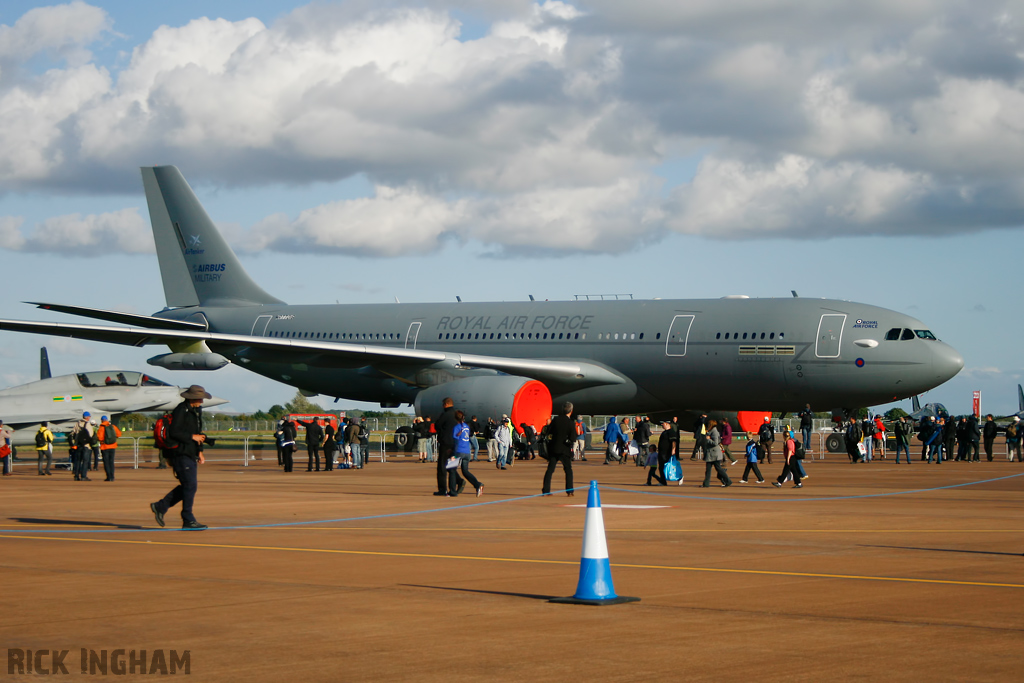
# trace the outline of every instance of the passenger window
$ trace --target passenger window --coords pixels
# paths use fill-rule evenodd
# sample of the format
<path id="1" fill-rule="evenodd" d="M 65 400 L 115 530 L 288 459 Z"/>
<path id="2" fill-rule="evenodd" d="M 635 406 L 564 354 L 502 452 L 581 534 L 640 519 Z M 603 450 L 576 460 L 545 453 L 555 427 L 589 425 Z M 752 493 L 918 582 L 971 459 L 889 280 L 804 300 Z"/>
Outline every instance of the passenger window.
<path id="1" fill-rule="evenodd" d="M 743 339 L 746 340 L 748 335 L 746 334 L 748 333 L 743 333 Z"/>
<path id="2" fill-rule="evenodd" d="M 770 333 L 769 339 L 774 339 L 775 335 L 774 331 L 773 333 Z"/>
<path id="3" fill-rule="evenodd" d="M 644 333 L 640 333 L 639 338 L 641 340 L 643 339 L 644 335 Z M 578 338 L 578 333 L 577 336 Z"/>
<path id="4" fill-rule="evenodd" d="M 721 333 L 717 333 L 716 336 L 716 340 L 721 338 Z"/>

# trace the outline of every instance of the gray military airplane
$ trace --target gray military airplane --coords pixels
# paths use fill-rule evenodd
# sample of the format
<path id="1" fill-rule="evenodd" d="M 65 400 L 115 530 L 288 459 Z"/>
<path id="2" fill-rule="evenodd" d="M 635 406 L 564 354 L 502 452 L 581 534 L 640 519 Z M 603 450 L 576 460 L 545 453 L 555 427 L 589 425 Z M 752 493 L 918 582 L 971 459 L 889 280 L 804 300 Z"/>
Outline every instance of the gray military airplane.
<path id="1" fill-rule="evenodd" d="M 444 396 L 452 396 L 464 410 L 481 415 L 511 414 L 515 423 L 545 424 L 554 401 L 571 400 L 580 412 L 595 414 L 670 414 L 687 409 L 797 411 L 807 403 L 841 410 L 896 401 L 933 388 L 957 374 L 964 365 L 960 353 L 937 339 L 923 322 L 892 310 L 854 302 L 808 298 L 754 299 L 739 297 L 705 300 L 618 300 L 352 305 L 288 305 L 267 293 L 245 272 L 176 167 L 142 168 L 167 307 L 151 316 L 66 305 L 37 303 L 42 308 L 119 324 L 96 325 L 0 320 L 0 329 L 78 338 L 133 346 L 166 345 L 171 351 L 148 360 L 163 368 L 217 369 L 229 362 L 310 393 L 379 403 L 386 408 L 412 402 L 419 414 L 437 414 Z"/>
<path id="2" fill-rule="evenodd" d="M 169 384 L 141 372 L 111 370 L 78 373 L 52 377 L 46 349 L 42 347 L 40 359 L 40 380 L 0 390 L 0 416 L 7 427 L 13 430 L 12 444 L 16 446 L 34 444 L 34 433 L 41 422 L 49 422 L 54 432 L 66 431 L 88 410 L 97 421 L 101 415 L 109 415 L 115 420 L 121 413 L 170 410 L 182 401 L 180 394 L 184 389 Z M 204 406 L 226 404 L 225 399 L 215 398 L 204 402 Z"/>

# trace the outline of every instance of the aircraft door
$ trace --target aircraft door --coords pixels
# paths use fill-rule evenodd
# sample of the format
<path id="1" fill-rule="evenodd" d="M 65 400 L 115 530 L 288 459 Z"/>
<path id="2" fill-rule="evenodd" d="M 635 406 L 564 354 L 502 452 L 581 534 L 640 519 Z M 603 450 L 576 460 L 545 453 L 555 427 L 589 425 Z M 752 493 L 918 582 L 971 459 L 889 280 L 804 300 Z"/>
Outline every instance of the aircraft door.
<path id="1" fill-rule="evenodd" d="M 686 356 L 688 336 L 695 317 L 694 315 L 676 315 L 671 322 L 666 341 L 666 356 Z"/>
<path id="2" fill-rule="evenodd" d="M 815 355 L 820 358 L 839 358 L 843 329 L 847 314 L 823 314 L 820 319 L 815 348 Z"/>
<path id="3" fill-rule="evenodd" d="M 417 321 L 411 323 L 408 329 L 405 342 L 405 349 L 415 349 L 418 339 L 418 335 L 421 328 L 421 322 Z"/>
<path id="4" fill-rule="evenodd" d="M 272 315 L 261 315 L 256 318 L 251 333 L 252 336 L 265 336 L 268 325 L 272 318 Z"/>

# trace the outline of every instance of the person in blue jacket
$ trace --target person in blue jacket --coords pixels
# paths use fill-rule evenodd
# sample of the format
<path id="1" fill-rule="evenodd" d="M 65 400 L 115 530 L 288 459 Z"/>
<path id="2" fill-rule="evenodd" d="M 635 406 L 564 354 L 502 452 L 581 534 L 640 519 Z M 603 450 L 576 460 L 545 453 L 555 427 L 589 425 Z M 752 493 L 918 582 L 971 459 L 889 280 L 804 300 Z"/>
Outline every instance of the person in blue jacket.
<path id="1" fill-rule="evenodd" d="M 465 413 L 461 410 L 455 410 L 455 417 L 456 423 L 453 429 L 454 448 L 453 457 L 458 458 L 463 478 L 475 487 L 477 497 L 482 496 L 483 486 L 479 481 L 469 470 L 469 463 L 471 455 L 471 448 L 470 439 L 474 438 L 470 427 L 465 420 Z M 449 496 L 454 497 L 458 495 L 458 474 L 455 468 L 449 468 L 448 473 L 449 478 L 448 485 Z"/>
<path id="2" fill-rule="evenodd" d="M 746 454 L 746 466 L 742 477 L 739 483 L 747 483 L 750 472 L 753 471 L 757 478 L 757 483 L 765 483 L 758 466 L 758 445 L 751 432 L 746 432 L 747 441 Z"/>
<path id="3" fill-rule="evenodd" d="M 606 455 L 605 466 L 614 462 L 618 463 L 622 461 L 623 457 L 618 448 L 618 443 L 624 436 L 618 423 L 617 416 L 612 416 L 609 420 L 604 430 L 604 440 L 606 443 Z"/>

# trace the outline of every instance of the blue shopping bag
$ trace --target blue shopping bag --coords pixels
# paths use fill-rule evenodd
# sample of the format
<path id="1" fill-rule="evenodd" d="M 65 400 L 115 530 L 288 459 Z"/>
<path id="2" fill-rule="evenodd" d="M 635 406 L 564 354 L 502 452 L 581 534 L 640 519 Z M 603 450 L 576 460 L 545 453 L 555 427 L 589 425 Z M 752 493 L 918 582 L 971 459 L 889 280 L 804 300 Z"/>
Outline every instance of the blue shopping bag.
<path id="1" fill-rule="evenodd" d="M 681 466 L 676 456 L 671 456 L 664 467 L 664 475 L 667 481 L 680 481 L 682 478 Z"/>

